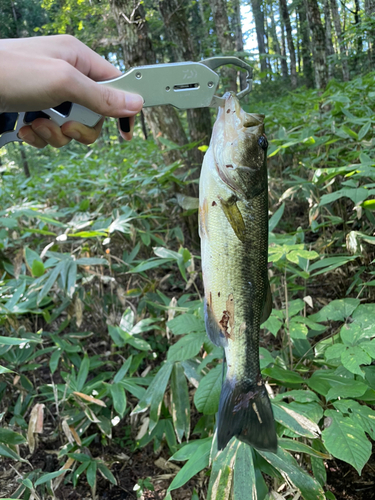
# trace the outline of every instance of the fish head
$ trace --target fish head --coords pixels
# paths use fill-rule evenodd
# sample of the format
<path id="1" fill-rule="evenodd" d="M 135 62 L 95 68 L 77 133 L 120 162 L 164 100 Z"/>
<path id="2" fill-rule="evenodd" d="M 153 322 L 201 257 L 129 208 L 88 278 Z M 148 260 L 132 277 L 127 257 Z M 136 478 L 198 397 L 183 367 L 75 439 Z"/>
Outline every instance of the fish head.
<path id="1" fill-rule="evenodd" d="M 229 92 L 224 95 L 225 101 L 225 107 L 220 107 L 213 131 L 211 142 L 216 168 L 220 177 L 236 194 L 242 195 L 249 200 L 267 188 L 267 168 L 266 164 L 268 143 L 264 130 L 264 115 L 247 113 L 242 109 L 239 101 L 234 93 Z"/>

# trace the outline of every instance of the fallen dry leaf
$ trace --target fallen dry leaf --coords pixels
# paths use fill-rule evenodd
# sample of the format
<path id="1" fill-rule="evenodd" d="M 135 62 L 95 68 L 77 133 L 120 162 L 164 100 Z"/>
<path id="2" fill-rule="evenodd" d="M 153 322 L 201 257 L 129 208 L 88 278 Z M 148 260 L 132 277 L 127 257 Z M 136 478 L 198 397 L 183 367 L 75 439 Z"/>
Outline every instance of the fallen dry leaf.
<path id="1" fill-rule="evenodd" d="M 74 391 L 73 394 L 80 397 L 82 399 L 91 403 L 93 403 L 103 407 L 106 407 L 106 404 L 102 401 L 91 396 L 87 395 L 83 393 Z"/>
<path id="2" fill-rule="evenodd" d="M 29 424 L 27 433 L 27 437 L 28 445 L 30 450 L 30 454 L 34 452 L 37 446 L 37 438 L 36 434 L 41 434 L 43 431 L 44 407 L 46 405 L 38 403 L 32 409 L 30 415 Z"/>

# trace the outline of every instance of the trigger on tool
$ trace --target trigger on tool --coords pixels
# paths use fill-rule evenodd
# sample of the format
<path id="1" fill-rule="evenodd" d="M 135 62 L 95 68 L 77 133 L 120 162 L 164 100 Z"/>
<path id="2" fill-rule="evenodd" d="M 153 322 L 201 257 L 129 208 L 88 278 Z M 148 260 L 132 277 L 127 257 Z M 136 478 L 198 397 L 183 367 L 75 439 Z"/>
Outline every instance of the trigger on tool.
<path id="1" fill-rule="evenodd" d="M 130 126 L 130 121 L 129 117 L 122 117 L 124 118 L 120 118 L 119 120 L 121 131 L 125 133 L 129 133 L 131 129 Z"/>

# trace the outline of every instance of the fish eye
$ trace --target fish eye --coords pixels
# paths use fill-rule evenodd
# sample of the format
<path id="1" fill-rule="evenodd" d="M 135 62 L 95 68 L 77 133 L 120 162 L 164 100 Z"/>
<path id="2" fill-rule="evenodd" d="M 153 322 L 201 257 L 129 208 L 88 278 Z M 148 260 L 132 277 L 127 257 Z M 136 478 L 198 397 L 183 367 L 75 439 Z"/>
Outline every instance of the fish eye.
<path id="1" fill-rule="evenodd" d="M 264 150 L 266 150 L 268 147 L 268 143 L 267 138 L 263 135 L 258 138 L 258 145 Z"/>

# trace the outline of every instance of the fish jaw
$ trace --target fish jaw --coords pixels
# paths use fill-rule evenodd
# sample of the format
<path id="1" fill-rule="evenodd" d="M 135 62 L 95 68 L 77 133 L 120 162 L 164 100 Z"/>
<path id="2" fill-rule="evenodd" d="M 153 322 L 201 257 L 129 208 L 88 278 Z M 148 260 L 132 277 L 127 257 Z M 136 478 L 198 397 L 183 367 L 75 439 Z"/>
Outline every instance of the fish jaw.
<path id="1" fill-rule="evenodd" d="M 242 109 L 238 100 L 233 93 L 225 93 L 225 106 L 219 109 L 218 116 L 213 129 L 211 145 L 216 168 L 221 179 L 233 192 L 248 199 L 254 197 L 265 183 L 266 167 L 266 149 L 259 146 L 258 142 L 261 137 L 265 138 L 264 131 L 264 115 L 247 113 Z"/>

